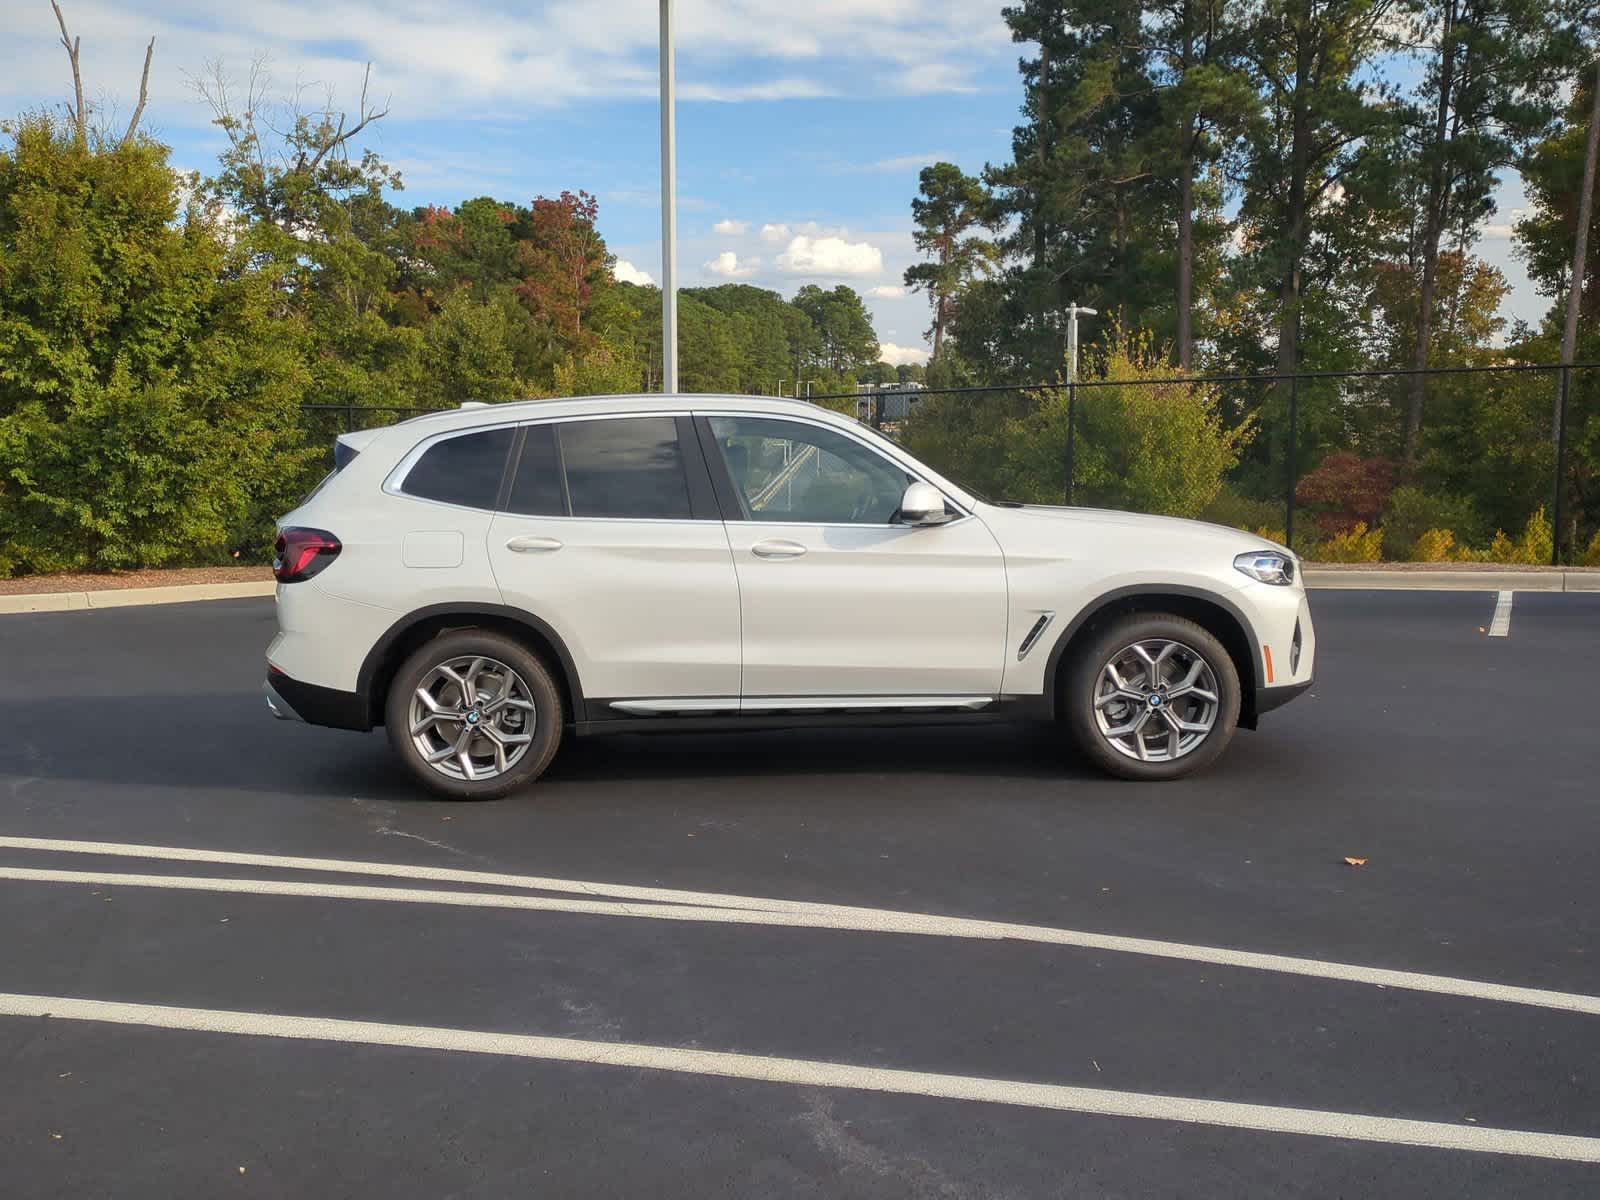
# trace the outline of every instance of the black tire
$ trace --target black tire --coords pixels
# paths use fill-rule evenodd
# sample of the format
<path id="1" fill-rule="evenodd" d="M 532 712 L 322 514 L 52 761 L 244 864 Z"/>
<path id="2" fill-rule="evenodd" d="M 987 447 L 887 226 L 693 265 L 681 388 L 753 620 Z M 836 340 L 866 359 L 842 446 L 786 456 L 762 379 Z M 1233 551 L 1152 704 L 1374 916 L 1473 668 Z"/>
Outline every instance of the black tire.
<path id="1" fill-rule="evenodd" d="M 1094 630 L 1075 651 L 1065 672 L 1057 711 L 1083 754 L 1106 772 L 1129 780 L 1156 781 L 1182 778 L 1208 766 L 1226 749 L 1237 727 L 1242 692 L 1237 669 L 1226 649 L 1214 635 L 1194 621 L 1166 613 L 1134 613 L 1115 619 Z M 1154 640 L 1174 642 L 1204 661 L 1215 681 L 1215 709 L 1210 731 L 1176 757 L 1157 761 L 1142 761 L 1119 748 L 1097 722 L 1096 698 L 1103 670 L 1129 647 Z M 1164 697 L 1160 701 L 1175 718 L 1183 715 Z M 1121 709 L 1134 721 L 1139 710 L 1137 705 Z M 1161 709 L 1151 705 L 1150 718 L 1164 720 Z M 1109 725 L 1118 710 L 1114 707 L 1107 709 Z M 1126 746 L 1149 739 L 1123 739 Z M 1170 748 L 1157 747 L 1155 753 L 1170 753 Z M 1173 735 L 1167 726 L 1157 724 L 1169 737 Z M 1202 704 L 1190 698 L 1185 707 Z M 1185 655 L 1179 661 L 1193 663 Z"/>
<path id="2" fill-rule="evenodd" d="M 563 735 L 564 717 L 561 694 L 544 662 L 519 641 L 499 633 L 481 630 L 459 630 L 434 638 L 415 650 L 397 670 L 385 700 L 385 724 L 391 747 L 413 776 L 436 794 L 451 800 L 484 800 L 500 798 L 538 779 L 558 750 Z M 420 686 L 440 667 L 460 658 L 481 658 L 509 667 L 520 679 L 533 706 L 531 738 L 522 753 L 501 772 L 480 780 L 450 775 L 430 764 L 411 733 L 411 704 Z M 429 736 L 442 743 L 454 740 L 463 723 L 440 721 Z M 482 735 L 468 740 L 469 758 L 474 748 L 492 751 L 492 742 Z M 525 725 L 513 732 L 515 737 L 527 732 Z M 475 719 L 489 720 L 487 712 Z"/>

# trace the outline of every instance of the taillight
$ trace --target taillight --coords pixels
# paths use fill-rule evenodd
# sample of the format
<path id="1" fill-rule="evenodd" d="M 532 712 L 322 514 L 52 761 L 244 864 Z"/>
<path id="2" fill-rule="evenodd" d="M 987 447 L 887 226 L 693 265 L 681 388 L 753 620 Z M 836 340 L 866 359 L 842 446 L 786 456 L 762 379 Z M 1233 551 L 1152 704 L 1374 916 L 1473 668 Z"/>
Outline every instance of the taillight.
<path id="1" fill-rule="evenodd" d="M 330 533 L 317 529 L 290 527 L 280 530 L 275 543 L 274 574 L 280 583 L 291 583 L 309 579 L 327 567 L 341 551 L 341 543 Z"/>

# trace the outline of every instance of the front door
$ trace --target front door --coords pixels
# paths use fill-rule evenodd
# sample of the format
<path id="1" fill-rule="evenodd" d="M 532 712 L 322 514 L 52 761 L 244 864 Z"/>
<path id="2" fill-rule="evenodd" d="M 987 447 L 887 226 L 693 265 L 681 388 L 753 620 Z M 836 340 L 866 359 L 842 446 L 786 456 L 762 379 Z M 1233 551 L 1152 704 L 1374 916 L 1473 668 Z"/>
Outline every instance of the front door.
<path id="1" fill-rule="evenodd" d="M 896 699 L 979 699 L 999 693 L 1006 640 L 1007 592 L 1002 556 L 992 535 L 976 517 L 961 515 L 946 525 L 913 528 L 894 522 L 901 496 L 915 476 L 863 440 L 830 426 L 792 418 L 708 415 L 699 418 L 706 443 L 725 465 L 739 511 L 726 524 L 738 578 L 743 634 L 742 708 L 780 708 L 782 698 L 852 698 L 891 703 Z"/>
<path id="2" fill-rule="evenodd" d="M 488 535 L 488 554 L 505 603 L 527 610 L 550 624 L 568 645 L 588 704 L 651 712 L 649 701 L 684 697 L 721 698 L 736 706 L 740 674 L 738 588 L 727 539 L 689 418 L 666 415 L 628 416 L 528 424 L 504 508 L 495 516 Z"/>

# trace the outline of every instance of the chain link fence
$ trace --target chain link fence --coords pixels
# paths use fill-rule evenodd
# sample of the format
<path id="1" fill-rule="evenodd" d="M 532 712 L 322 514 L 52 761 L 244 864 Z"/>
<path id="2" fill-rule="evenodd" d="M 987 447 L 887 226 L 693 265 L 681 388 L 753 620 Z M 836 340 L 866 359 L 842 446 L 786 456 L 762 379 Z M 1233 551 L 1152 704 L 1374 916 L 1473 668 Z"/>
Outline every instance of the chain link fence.
<path id="1" fill-rule="evenodd" d="M 1160 376 L 941 389 L 900 386 L 808 398 L 873 424 L 941 472 L 990 498 L 1093 506 L 1194 517 L 1257 531 L 1314 559 L 1328 561 L 1471 561 L 1600 564 L 1600 362 L 1568 365 L 1525 364 L 1410 370 L 1367 370 L 1295 374 Z M 340 433 L 393 423 L 431 410 L 415 406 L 310 405 L 301 410 L 310 442 L 328 445 Z M 1422 400 L 1420 426 L 1408 445 L 1408 418 L 1418 392 Z"/>
<path id="2" fill-rule="evenodd" d="M 987 496 L 1038 503 L 1064 503 L 1196 517 L 1258 531 L 1315 559 L 1334 561 L 1600 562 L 1600 363 L 1559 366 L 1535 364 L 1430 369 L 1107 379 L 914 391 L 827 397 L 812 398 L 837 407 L 841 401 L 944 473 Z M 1408 416 L 1420 391 L 1422 421 L 1408 447 Z M 1564 392 L 1565 421 L 1555 419 Z"/>

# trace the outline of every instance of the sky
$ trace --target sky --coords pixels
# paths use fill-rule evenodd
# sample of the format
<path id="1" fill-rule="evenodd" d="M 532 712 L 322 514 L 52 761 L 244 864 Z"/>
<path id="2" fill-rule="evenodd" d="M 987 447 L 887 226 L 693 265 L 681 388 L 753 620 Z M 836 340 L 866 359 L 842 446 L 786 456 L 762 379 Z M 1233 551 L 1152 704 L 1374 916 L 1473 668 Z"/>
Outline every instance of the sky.
<path id="1" fill-rule="evenodd" d="M 363 140 L 403 174 L 402 205 L 453 205 L 481 194 L 515 202 L 582 188 L 598 196 L 600 228 L 624 278 L 658 283 L 661 276 L 657 7 L 651 0 L 270 0 L 220 6 L 213 0 L 61 0 L 70 31 L 81 40 L 86 96 L 106 113 L 132 113 L 146 41 L 157 38 L 144 127 L 172 147 L 173 164 L 209 172 L 223 141 L 191 82 L 217 63 L 237 81 L 264 55 L 276 91 L 319 104 L 330 87 L 338 110 L 357 108 L 365 65 L 371 62 L 370 98 L 390 109 Z M 864 294 L 888 362 L 925 361 L 929 305 L 902 285 L 903 270 L 915 261 L 909 208 L 921 166 L 946 158 L 971 173 L 1006 160 L 1021 98 L 1015 45 L 991 0 L 677 0 L 679 276 L 682 287 L 741 281 L 792 294 L 802 284 L 848 284 Z M 0 113 L 58 103 L 70 96 L 70 70 L 48 0 L 4 0 L 0 16 L 10 66 L 0 79 Z M 1548 307 L 1511 253 L 1510 226 L 1523 202 L 1518 179 L 1508 172 L 1478 252 L 1505 273 L 1513 288 L 1502 315 L 1536 322 Z"/>

